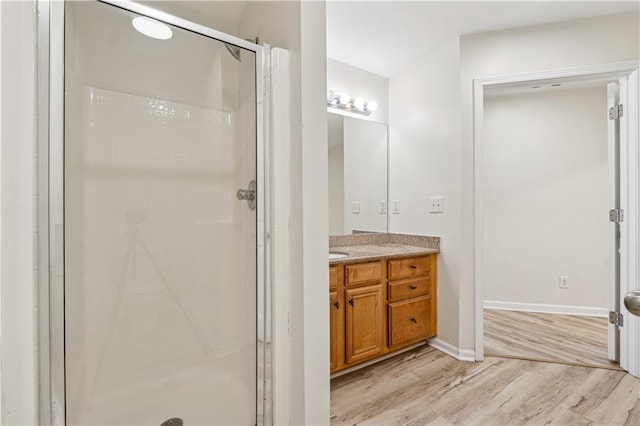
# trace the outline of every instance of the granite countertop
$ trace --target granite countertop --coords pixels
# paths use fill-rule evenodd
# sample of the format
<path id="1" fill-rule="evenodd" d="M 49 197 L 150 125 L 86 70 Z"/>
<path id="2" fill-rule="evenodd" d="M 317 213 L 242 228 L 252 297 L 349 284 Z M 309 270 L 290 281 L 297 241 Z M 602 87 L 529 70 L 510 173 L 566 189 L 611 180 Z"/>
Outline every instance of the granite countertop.
<path id="1" fill-rule="evenodd" d="M 357 245 L 333 247 L 329 248 L 331 253 L 340 253 L 349 255 L 343 258 L 329 260 L 329 265 L 333 265 L 355 263 L 365 261 L 373 261 L 383 259 L 389 259 L 399 257 L 404 257 L 408 255 L 422 255 L 438 253 L 439 249 L 435 248 L 421 247 L 395 243 L 386 243 L 382 244 Z"/>

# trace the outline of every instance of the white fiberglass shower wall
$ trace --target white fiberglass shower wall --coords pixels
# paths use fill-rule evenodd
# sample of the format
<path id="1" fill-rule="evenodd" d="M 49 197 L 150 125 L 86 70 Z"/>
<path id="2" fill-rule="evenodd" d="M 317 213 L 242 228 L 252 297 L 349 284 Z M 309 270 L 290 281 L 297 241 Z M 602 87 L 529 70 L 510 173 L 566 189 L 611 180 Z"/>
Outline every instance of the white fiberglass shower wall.
<path id="1" fill-rule="evenodd" d="M 259 50 L 251 51 L 175 26 L 168 26 L 173 36 L 165 41 L 141 34 L 131 25 L 136 13 L 100 2 L 68 2 L 65 7 L 64 192 L 64 303 L 65 416 L 67 424 L 156 424 L 177 418 L 172 424 L 256 424 L 258 420 L 258 336 L 257 329 L 259 216 L 261 204 L 253 211 L 247 201 L 238 201 L 236 191 L 257 179 L 258 109 L 257 91 Z"/>

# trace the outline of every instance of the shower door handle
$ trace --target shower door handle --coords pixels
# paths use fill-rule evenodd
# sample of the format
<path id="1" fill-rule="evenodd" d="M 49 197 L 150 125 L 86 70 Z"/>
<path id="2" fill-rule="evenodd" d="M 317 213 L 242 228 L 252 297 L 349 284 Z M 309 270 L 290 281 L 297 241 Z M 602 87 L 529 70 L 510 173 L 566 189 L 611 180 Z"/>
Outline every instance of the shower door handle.
<path id="1" fill-rule="evenodd" d="M 247 189 L 238 189 L 236 195 L 238 200 L 246 200 L 251 211 L 256 209 L 257 188 L 257 184 L 255 180 L 251 180 L 249 184 Z"/>

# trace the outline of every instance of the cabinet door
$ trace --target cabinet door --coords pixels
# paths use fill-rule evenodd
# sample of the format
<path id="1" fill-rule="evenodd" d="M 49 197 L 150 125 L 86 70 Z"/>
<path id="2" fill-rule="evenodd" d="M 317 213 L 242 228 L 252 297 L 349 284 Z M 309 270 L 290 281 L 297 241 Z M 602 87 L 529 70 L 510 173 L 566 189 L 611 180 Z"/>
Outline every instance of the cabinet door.
<path id="1" fill-rule="evenodd" d="M 330 314 L 330 371 L 333 372 L 344 364 L 344 343 L 344 307 L 342 301 L 337 292 L 331 292 L 329 295 L 330 306 L 329 304 Z"/>
<path id="2" fill-rule="evenodd" d="M 360 361 L 382 353 L 384 349 L 384 301 L 382 285 L 374 285 L 365 287 L 345 290 L 346 310 L 346 360 L 348 364 Z"/>

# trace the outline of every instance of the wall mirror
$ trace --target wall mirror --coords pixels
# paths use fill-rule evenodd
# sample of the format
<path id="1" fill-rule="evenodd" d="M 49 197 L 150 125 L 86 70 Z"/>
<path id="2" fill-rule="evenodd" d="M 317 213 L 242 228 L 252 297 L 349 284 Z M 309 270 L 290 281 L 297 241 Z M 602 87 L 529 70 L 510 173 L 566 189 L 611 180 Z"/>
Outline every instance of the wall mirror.
<path id="1" fill-rule="evenodd" d="M 387 125 L 328 112 L 328 158 L 329 180 L 329 235 L 350 234 L 354 231 L 387 232 L 388 194 L 387 190 L 388 176 L 388 136 Z"/>

